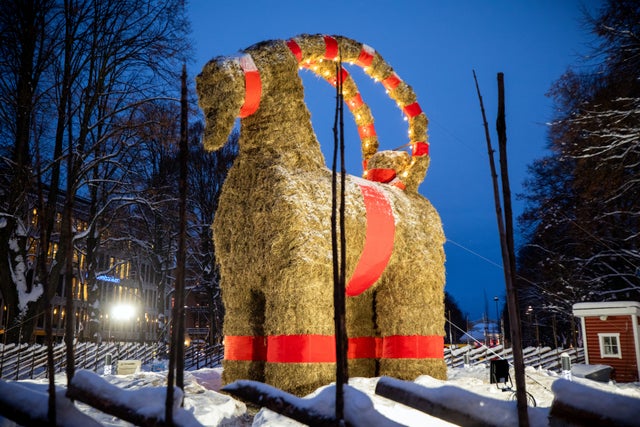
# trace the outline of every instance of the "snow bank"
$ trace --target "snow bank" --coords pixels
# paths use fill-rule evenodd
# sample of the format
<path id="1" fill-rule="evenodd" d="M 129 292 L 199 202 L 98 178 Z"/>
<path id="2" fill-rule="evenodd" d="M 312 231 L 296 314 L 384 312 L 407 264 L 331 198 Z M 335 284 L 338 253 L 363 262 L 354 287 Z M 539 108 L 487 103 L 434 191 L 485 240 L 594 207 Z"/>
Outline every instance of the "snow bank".
<path id="1" fill-rule="evenodd" d="M 10 408 L 11 412 L 15 413 L 17 411 L 28 416 L 32 420 L 39 420 L 43 421 L 47 420 L 48 406 L 48 384 L 38 384 L 27 382 L 8 382 L 0 380 L 0 407 L 5 408 Z M 65 397 L 65 390 L 61 388 L 56 388 L 56 422 L 58 426 L 73 427 L 97 427 L 102 425 L 76 408 L 72 402 Z M 1 422 L 2 418 L 0 416 L 0 424 L 7 425 Z"/>
<path id="2" fill-rule="evenodd" d="M 578 423 L 623 426 L 638 426 L 640 422 L 640 400 L 635 398 L 606 392 L 598 388 L 562 379 L 558 379 L 552 386 L 555 397 L 551 411 L 552 415 L 557 414 L 562 418 L 577 421 Z M 586 414 L 584 419 L 578 419 L 581 412 Z"/>
<path id="3" fill-rule="evenodd" d="M 547 416 L 551 410 L 552 402 L 571 408 L 611 414 L 612 425 L 636 425 L 640 417 L 640 383 L 617 384 L 613 382 L 605 383 L 576 378 L 571 382 L 561 379 L 557 373 L 529 367 L 526 371 L 527 391 L 535 396 L 539 408 L 528 408 L 532 427 L 550 425 Z M 427 376 L 418 377 L 414 382 L 402 382 L 402 388 L 414 390 L 434 401 L 482 418 L 491 425 L 517 425 L 515 402 L 510 401 L 511 393 L 505 393 L 489 382 L 489 366 L 477 365 L 465 368 L 450 368 L 448 372 L 449 380 L 443 381 Z M 239 400 L 218 392 L 221 386 L 221 367 L 185 372 L 185 403 L 181 411 L 194 418 L 201 426 L 248 427 L 302 426 L 302 424 L 263 408 L 255 415 Z M 384 417 L 392 422 L 411 427 L 431 427 L 452 426 L 447 422 L 374 393 L 380 378 L 350 378 L 349 386 L 345 387 L 346 404 L 345 411 L 347 419 L 355 425 L 370 427 L 381 424 Z M 103 377 L 79 371 L 74 381 L 82 381 L 85 387 L 92 387 L 120 401 L 126 400 L 128 404 L 147 406 L 146 411 L 153 407 L 163 415 L 167 372 L 143 372 L 132 375 L 111 375 Z M 45 417 L 47 405 L 46 380 L 37 381 L 0 382 L 0 404 L 8 402 L 11 407 L 30 411 L 34 416 Z M 125 427 L 129 424 L 83 404 L 76 403 L 75 408 L 65 396 L 62 387 L 57 395 L 58 421 L 60 425 L 77 426 L 91 426 L 95 424 L 91 417 L 104 425 Z M 333 415 L 335 387 L 331 385 L 317 390 L 305 398 L 300 403 Z M 58 374 L 56 384 L 65 384 L 64 374 Z"/>

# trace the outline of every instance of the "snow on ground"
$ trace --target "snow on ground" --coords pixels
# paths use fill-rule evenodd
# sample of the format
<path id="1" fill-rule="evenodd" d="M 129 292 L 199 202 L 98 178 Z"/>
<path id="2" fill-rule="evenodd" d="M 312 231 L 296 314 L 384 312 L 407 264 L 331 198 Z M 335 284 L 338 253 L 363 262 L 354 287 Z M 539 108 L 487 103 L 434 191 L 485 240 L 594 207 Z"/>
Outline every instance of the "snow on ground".
<path id="1" fill-rule="evenodd" d="M 221 385 L 221 368 L 207 368 L 185 372 L 185 410 L 203 426 L 236 426 L 243 427 L 298 426 L 303 425 L 263 408 L 257 412 L 238 400 L 219 392 Z M 445 387 L 438 392 L 441 396 L 464 407 L 469 392 L 488 398 L 482 412 L 487 416 L 504 414 L 509 407 L 515 408 L 515 401 L 510 401 L 514 392 L 502 390 L 489 382 L 489 365 L 481 364 L 462 368 L 449 368 L 447 381 L 440 381 L 427 376 L 416 378 L 415 383 L 433 392 L 434 388 Z M 397 423 L 408 426 L 447 426 L 451 424 L 374 394 L 378 378 L 351 378 L 344 394 L 351 399 L 345 403 L 347 418 L 351 417 L 364 419 L 372 414 L 372 409 Z M 558 373 L 527 367 L 526 372 L 527 391 L 536 399 L 537 408 L 531 411 L 532 425 L 547 425 L 546 418 L 553 399 L 552 384 L 561 377 Z M 139 390 L 140 398 L 147 399 L 143 394 L 153 388 L 166 386 L 166 371 L 158 372 L 144 371 L 133 375 L 106 375 L 103 379 L 135 396 Z M 640 399 L 640 383 L 617 384 L 613 382 L 604 383 L 573 377 L 574 382 L 587 386 L 589 390 L 594 389 Z M 128 426 L 129 424 L 82 404 L 76 404 L 80 412 L 93 418 L 105 426 Z M 314 400 L 312 404 L 331 410 L 332 389 L 320 389 L 307 398 Z M 40 388 L 44 393 L 47 385 L 43 382 L 21 381 L 13 384 Z M 65 375 L 57 375 L 55 383 L 64 388 Z M 0 427 L 8 427 L 14 424 L 0 418 Z M 91 374 L 83 380 L 91 382 Z M 4 384 L 11 385 L 12 381 Z"/>

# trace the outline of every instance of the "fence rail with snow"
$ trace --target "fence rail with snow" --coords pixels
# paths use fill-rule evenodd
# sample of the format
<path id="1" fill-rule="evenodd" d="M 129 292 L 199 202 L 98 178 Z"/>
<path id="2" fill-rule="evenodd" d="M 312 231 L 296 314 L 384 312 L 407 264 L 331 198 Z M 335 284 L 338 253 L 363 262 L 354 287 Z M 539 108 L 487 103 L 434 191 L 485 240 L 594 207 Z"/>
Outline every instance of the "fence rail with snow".
<path id="1" fill-rule="evenodd" d="M 103 372 L 106 354 L 110 354 L 114 364 L 118 360 L 140 360 L 143 365 L 152 365 L 153 360 L 166 354 L 166 345 L 155 343 L 114 342 L 97 344 L 91 343 L 77 343 L 74 348 L 74 360 L 77 368 L 91 370 L 95 372 Z M 11 344 L 0 345 L 0 378 L 10 380 L 34 379 L 47 377 L 46 345 Z M 511 349 L 500 346 L 490 347 L 484 346 L 476 347 L 468 345 L 457 348 L 445 347 L 444 358 L 449 367 L 461 367 L 466 364 L 471 365 L 486 363 L 495 358 L 506 359 L 512 364 L 513 358 Z M 548 347 L 528 347 L 523 350 L 525 365 L 552 370 L 559 370 L 561 366 L 561 356 L 564 352 L 570 356 L 572 363 L 584 363 L 584 349 L 552 349 Z M 222 344 L 202 346 L 193 346 L 185 348 L 185 370 L 220 366 L 224 350 Z M 56 344 L 53 349 L 55 372 L 62 372 L 66 366 L 66 348 L 64 344 Z"/>
<path id="2" fill-rule="evenodd" d="M 471 365 L 476 365 L 482 363 L 486 363 L 495 358 L 508 360 L 510 364 L 513 364 L 513 356 L 511 348 L 505 348 L 501 345 L 492 347 L 482 346 L 476 347 L 469 345 L 451 348 L 446 346 L 444 353 L 444 357 L 446 362 L 449 367 L 461 367 L 466 364 Z M 549 347 L 528 347 L 523 350 L 524 365 L 539 368 L 551 370 L 559 370 L 561 367 L 561 354 L 568 354 L 572 363 L 584 363 L 584 348 L 575 348 L 565 349 L 561 348 L 553 349 Z"/>
<path id="3" fill-rule="evenodd" d="M 153 365 L 153 361 L 166 355 L 166 345 L 157 343 L 112 342 L 99 344 L 91 343 L 79 343 L 74 346 L 74 361 L 76 368 L 90 370 L 100 373 L 104 371 L 105 362 L 107 354 L 111 355 L 112 364 L 119 360 L 140 360 L 143 365 Z M 0 344 L 0 378 L 7 380 L 19 380 L 45 378 L 47 374 L 47 349 L 45 345 L 11 344 L 4 345 Z M 185 369 L 196 369 L 207 367 L 220 366 L 223 355 L 223 349 L 221 345 L 210 345 L 206 346 L 193 346 L 185 348 Z M 53 347 L 54 359 L 54 372 L 61 372 L 65 369 L 67 361 L 65 344 L 58 344 Z"/>

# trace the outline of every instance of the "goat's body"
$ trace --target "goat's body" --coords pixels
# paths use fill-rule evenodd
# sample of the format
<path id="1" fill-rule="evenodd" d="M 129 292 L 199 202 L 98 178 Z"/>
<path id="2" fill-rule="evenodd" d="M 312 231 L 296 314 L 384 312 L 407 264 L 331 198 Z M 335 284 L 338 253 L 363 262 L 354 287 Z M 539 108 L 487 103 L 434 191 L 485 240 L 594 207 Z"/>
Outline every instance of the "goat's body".
<path id="1" fill-rule="evenodd" d="M 226 312 L 224 333 L 228 336 L 249 336 L 260 337 L 314 335 L 332 336 L 334 332 L 332 249 L 331 244 L 331 201 L 330 172 L 324 168 L 312 173 L 293 174 L 277 164 L 263 168 L 264 161 L 238 161 L 225 183 L 214 225 L 215 247 L 220 262 L 221 284 Z M 405 335 L 441 336 L 443 332 L 442 288 L 444 281 L 442 273 L 444 238 L 437 213 L 427 200 L 417 195 L 412 197 L 394 187 L 371 183 L 387 196 L 396 212 L 402 212 L 396 223 L 396 240 L 413 244 L 409 247 L 396 245 L 386 270 L 374 287 L 347 301 L 347 330 L 349 337 L 379 337 Z M 264 366 L 263 361 L 225 362 L 225 381 L 232 381 L 253 372 L 250 377 L 302 394 L 335 380 L 334 364 L 278 363 L 267 360 Z M 347 278 L 351 275 L 362 251 L 367 224 L 364 203 L 358 186 L 351 177 L 347 183 Z M 410 360 L 384 360 L 376 367 L 375 357 L 350 361 L 351 376 L 399 375 L 407 364 L 416 365 L 403 378 L 412 379 L 421 374 L 442 377 L 444 362 L 436 359 Z M 301 371 L 291 379 L 291 373 Z M 250 167 L 241 171 L 244 164 Z"/>
<path id="2" fill-rule="evenodd" d="M 213 227 L 216 257 L 219 263 L 225 315 L 224 332 L 227 340 L 223 378 L 228 382 L 243 378 L 263 381 L 298 394 L 304 394 L 335 380 L 335 355 L 320 347 L 333 340 L 334 330 L 332 250 L 331 243 L 331 172 L 327 169 L 312 127 L 294 57 L 283 42 L 272 42 L 247 49 L 263 75 L 261 106 L 253 115 L 242 120 L 239 154 L 224 183 Z M 395 219 L 394 249 L 386 268 L 375 285 L 361 294 L 347 299 L 347 332 L 352 345 L 381 343 L 383 350 L 372 348 L 352 356 L 350 363 L 351 376 L 389 375 L 410 380 L 423 373 L 444 379 L 446 369 L 441 355 L 444 320 L 443 298 L 444 276 L 444 237 L 439 216 L 430 203 L 416 192 L 406 192 L 389 185 L 369 182 L 391 205 Z M 367 216 L 358 178 L 348 177 L 346 188 L 347 278 L 354 271 L 365 243 Z M 402 356 L 416 352 L 393 349 L 392 341 L 397 338 L 410 348 L 413 337 L 430 338 L 434 357 Z M 237 100 L 223 100 L 238 109 Z M 206 82 L 209 64 L 202 73 Z"/>

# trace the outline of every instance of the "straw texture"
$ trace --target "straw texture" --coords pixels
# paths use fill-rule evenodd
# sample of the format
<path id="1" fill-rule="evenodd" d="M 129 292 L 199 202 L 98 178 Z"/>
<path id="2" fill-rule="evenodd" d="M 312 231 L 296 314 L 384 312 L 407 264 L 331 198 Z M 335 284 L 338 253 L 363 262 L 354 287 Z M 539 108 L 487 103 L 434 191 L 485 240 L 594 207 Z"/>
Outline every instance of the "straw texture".
<path id="1" fill-rule="evenodd" d="M 297 68 L 304 65 L 328 78 L 335 77 L 335 63 L 325 59 L 326 41 L 323 35 L 303 35 L 293 39 L 301 48 L 302 60 L 300 64 L 284 40 L 262 42 L 247 49 L 260 72 L 261 94 L 259 110 L 241 121 L 240 152 L 223 186 L 213 226 L 215 250 L 220 269 L 222 294 L 225 308 L 224 332 L 226 336 L 268 337 L 289 336 L 333 335 L 333 280 L 330 229 L 331 179 L 312 126 Z M 363 156 L 371 167 L 393 168 L 406 186 L 406 190 L 349 176 L 346 186 L 347 277 L 353 273 L 365 245 L 367 218 L 361 185 L 372 186 L 385 196 L 392 208 L 395 226 L 392 254 L 387 267 L 375 285 L 359 295 L 347 299 L 347 332 L 350 337 L 368 337 L 383 340 L 390 336 L 444 336 L 444 236 L 440 219 L 435 209 L 417 190 L 425 175 L 429 162 L 429 155 L 416 156 L 395 152 L 377 152 L 377 138 L 362 138 Z M 196 80 L 199 102 L 207 121 L 203 144 L 212 151 L 225 143 L 245 98 L 244 72 L 234 58 L 218 57 L 207 63 Z M 223 378 L 226 383 L 242 378 L 263 381 L 290 392 L 303 395 L 335 380 L 335 363 L 283 362 L 267 350 L 265 360 L 225 360 Z M 378 356 L 349 360 L 350 376 L 387 375 L 408 380 L 425 373 L 440 379 L 447 375 L 442 357 L 386 359 Z M 344 62 L 356 62 L 363 44 L 335 35 Z M 393 70 L 376 52 L 372 62 L 364 71 L 381 81 L 393 74 Z M 416 96 L 408 85 L 402 82 L 388 93 L 401 107 L 416 102 Z M 408 121 L 413 141 L 426 141 L 427 121 L 423 112 Z M 369 107 L 365 104 L 352 111 L 356 123 L 374 123 Z M 351 77 L 344 82 L 345 99 L 359 92 Z"/>

